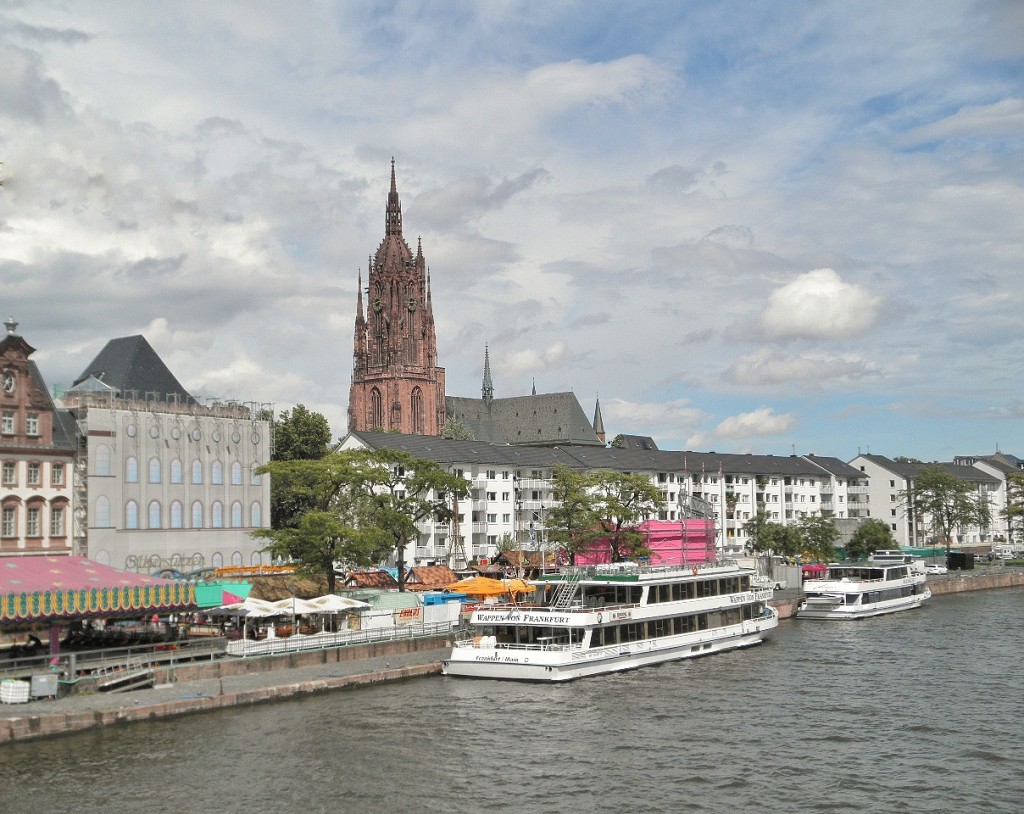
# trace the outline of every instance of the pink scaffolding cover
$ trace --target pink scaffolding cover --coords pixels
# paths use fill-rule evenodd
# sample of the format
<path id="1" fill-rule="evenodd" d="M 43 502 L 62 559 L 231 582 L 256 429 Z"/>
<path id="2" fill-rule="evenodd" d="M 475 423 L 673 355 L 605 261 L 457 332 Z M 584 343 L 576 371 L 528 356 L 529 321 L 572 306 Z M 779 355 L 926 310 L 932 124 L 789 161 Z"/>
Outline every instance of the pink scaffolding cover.
<path id="1" fill-rule="evenodd" d="M 706 562 L 715 545 L 715 528 L 713 520 L 687 519 L 680 521 L 646 521 L 637 528 L 645 535 L 645 546 L 652 551 L 649 561 L 652 565 L 700 564 Z M 577 565 L 608 564 L 611 560 L 611 549 L 607 539 L 595 541 L 588 549 L 577 553 L 575 560 Z"/>

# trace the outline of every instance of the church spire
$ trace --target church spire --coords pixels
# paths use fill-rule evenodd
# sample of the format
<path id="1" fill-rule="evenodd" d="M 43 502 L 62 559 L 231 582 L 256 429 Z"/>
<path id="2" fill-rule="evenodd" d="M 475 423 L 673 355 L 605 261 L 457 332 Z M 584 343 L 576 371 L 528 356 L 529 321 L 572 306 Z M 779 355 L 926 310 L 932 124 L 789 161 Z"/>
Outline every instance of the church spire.
<path id="1" fill-rule="evenodd" d="M 493 399 L 493 385 L 491 375 L 489 359 L 489 348 L 485 342 L 485 356 L 482 389 L 482 397 L 485 403 L 489 404 Z"/>
<path id="2" fill-rule="evenodd" d="M 596 404 L 593 424 L 594 432 L 602 443 L 605 443 L 606 435 L 598 396 L 596 399 Z"/>
<path id="3" fill-rule="evenodd" d="M 386 222 L 385 235 L 393 235 L 402 236 L 402 222 L 401 203 L 397 191 L 395 167 L 395 158 L 391 159 L 391 185 L 387 200 L 386 213 Z"/>

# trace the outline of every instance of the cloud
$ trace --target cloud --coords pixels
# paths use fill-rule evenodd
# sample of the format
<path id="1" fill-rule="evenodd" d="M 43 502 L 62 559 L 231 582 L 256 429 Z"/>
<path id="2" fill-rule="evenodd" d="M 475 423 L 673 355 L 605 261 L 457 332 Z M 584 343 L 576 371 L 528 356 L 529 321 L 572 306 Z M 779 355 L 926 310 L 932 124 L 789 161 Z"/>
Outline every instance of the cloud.
<path id="1" fill-rule="evenodd" d="M 806 273 L 771 293 L 759 319 L 760 328 L 766 337 L 772 339 L 834 339 L 858 336 L 869 330 L 877 321 L 882 299 L 857 285 L 844 282 L 833 269 L 821 268 Z"/>
<path id="2" fill-rule="evenodd" d="M 739 359 L 726 369 L 723 374 L 724 381 L 744 387 L 772 387 L 782 385 L 797 385 L 814 388 L 821 388 L 836 382 L 850 383 L 878 376 L 878 371 L 874 364 L 855 355 L 832 355 L 822 352 L 812 352 L 796 355 L 782 355 L 770 349 L 762 349 Z"/>
<path id="3" fill-rule="evenodd" d="M 791 413 L 776 415 L 771 407 L 763 407 L 756 410 L 729 417 L 719 423 L 715 429 L 715 434 L 718 438 L 734 440 L 740 440 L 755 437 L 774 436 L 789 433 L 796 423 L 796 417 Z"/>
<path id="4" fill-rule="evenodd" d="M 682 438 L 694 432 L 707 418 L 707 414 L 688 399 L 678 399 L 662 402 L 640 402 L 617 398 L 602 401 L 602 416 L 610 437 L 620 434 L 639 434 L 652 436 L 656 440 L 670 438 Z"/>
<path id="5" fill-rule="evenodd" d="M 903 142 L 908 145 L 920 144 L 938 140 L 959 139 L 976 136 L 987 137 L 1018 136 L 1024 129 L 1024 98 L 1007 98 L 992 104 L 979 106 L 965 106 L 952 115 L 926 125 L 912 129 L 903 137 Z"/>

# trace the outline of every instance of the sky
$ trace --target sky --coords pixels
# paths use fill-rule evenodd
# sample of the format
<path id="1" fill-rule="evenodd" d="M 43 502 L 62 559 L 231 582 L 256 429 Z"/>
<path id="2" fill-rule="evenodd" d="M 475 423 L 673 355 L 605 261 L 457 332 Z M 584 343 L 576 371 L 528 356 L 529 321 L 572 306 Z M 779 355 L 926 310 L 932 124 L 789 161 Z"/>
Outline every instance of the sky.
<path id="1" fill-rule="evenodd" d="M 382 239 L 393 157 L 407 242 L 421 241 L 431 275 L 438 350 L 450 395 L 479 397 L 487 345 L 496 397 L 573 390 L 589 417 L 599 399 L 607 432 L 651 435 L 662 449 L 789 455 L 812 453 L 850 460 L 861 452 L 933 460 L 1000 451 L 1024 457 L 1024 3 L 991 1 L 585 2 L 62 2 L 0 0 L 0 313 L 14 316 L 48 385 L 68 387 L 109 339 L 142 333 L 193 396 L 321 411 L 337 437 L 345 434 L 358 277 Z"/>

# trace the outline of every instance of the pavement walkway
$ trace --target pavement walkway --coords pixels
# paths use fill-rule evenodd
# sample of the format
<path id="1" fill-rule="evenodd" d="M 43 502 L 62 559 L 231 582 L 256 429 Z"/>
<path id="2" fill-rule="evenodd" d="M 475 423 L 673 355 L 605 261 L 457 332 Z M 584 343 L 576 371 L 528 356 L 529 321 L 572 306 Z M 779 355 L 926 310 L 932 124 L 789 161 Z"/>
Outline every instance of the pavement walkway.
<path id="1" fill-rule="evenodd" d="M 449 646 L 438 649 L 271 670 L 254 671 L 231 676 L 195 679 L 131 692 L 76 694 L 54 699 L 35 700 L 19 704 L 0 704 L 0 743 L 32 737 L 58 734 L 107 725 L 289 698 L 304 694 L 430 674 L 440 673 L 441 662 L 450 652 Z"/>

